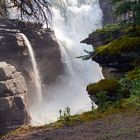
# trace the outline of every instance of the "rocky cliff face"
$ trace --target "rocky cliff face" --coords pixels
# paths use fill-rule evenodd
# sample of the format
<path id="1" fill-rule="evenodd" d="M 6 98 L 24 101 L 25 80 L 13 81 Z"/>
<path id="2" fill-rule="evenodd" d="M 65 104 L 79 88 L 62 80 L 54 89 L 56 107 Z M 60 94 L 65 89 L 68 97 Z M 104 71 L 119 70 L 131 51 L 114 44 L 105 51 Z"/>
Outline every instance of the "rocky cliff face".
<path id="1" fill-rule="evenodd" d="M 53 31 L 50 29 L 43 29 L 39 27 L 34 24 L 24 24 L 20 25 L 20 31 L 26 35 L 30 42 L 34 50 L 38 66 L 41 76 L 42 80 L 45 85 L 48 85 L 52 83 L 53 82 L 55 82 L 60 75 L 63 74 L 64 68 L 63 64 L 61 60 L 61 55 L 60 48 L 55 36 L 54 31 Z"/>
<path id="2" fill-rule="evenodd" d="M 124 30 L 119 27 L 120 26 L 116 24 L 112 24 L 113 23 L 117 22 L 116 21 L 113 16 L 113 8 L 111 2 L 112 1 L 106 0 L 107 1 L 100 0 L 100 5 L 103 12 L 104 17 L 103 18 L 103 25 L 105 25 L 102 29 L 99 29 L 94 32 L 93 32 L 85 39 L 81 41 L 81 43 L 85 43 L 93 46 L 95 53 L 94 53 L 92 58 L 95 62 L 99 63 L 102 68 L 102 71 L 105 78 L 118 77 L 120 77 L 126 73 L 134 68 L 134 65 L 131 63 L 136 60 L 138 56 L 137 50 L 138 48 L 135 50 L 133 46 L 138 46 L 137 44 L 133 44 L 135 42 L 135 38 L 121 38 L 121 37 L 125 35 L 128 36 L 127 30 L 126 32 L 124 28 Z M 133 40 L 133 41 L 129 43 L 132 44 L 130 48 L 132 49 L 132 54 L 131 54 L 126 51 L 127 52 L 122 52 L 124 46 L 127 51 L 127 45 L 129 49 L 129 47 L 128 42 L 125 40 L 129 39 L 130 41 Z M 102 51 L 102 54 L 98 55 L 98 51 L 99 49 L 101 53 Z M 105 51 L 103 51 L 105 47 L 106 48 Z M 108 51 L 108 48 L 110 48 L 110 51 Z M 106 25 L 107 24 L 111 24 L 110 25 Z M 113 53 L 112 55 L 112 51 L 114 51 Z M 111 43 L 111 45 L 108 44 Z M 118 51 L 117 49 L 118 47 Z"/>
<path id="3" fill-rule="evenodd" d="M 30 117 L 28 113 L 27 104 L 27 89 L 25 81 L 21 73 L 16 71 L 16 68 L 13 66 L 4 62 L 0 62 L 0 134 L 4 134 L 11 130 L 15 129 L 21 126 L 22 125 L 28 124 L 30 120 Z"/>
<path id="4" fill-rule="evenodd" d="M 140 43 L 139 38 L 138 31 L 136 36 L 132 31 L 131 33 L 131 28 L 126 30 L 127 29 L 120 28 L 118 25 L 114 24 L 113 25 L 107 26 L 104 27 L 104 28 L 96 30 L 96 31 L 90 34 L 88 38 L 82 41 L 82 43 L 85 43 L 93 45 L 94 51 L 93 55 L 92 56 L 92 60 L 100 64 L 101 67 L 103 68 L 102 71 L 105 78 L 117 77 L 121 77 L 127 73 L 125 72 L 127 72 L 133 69 L 137 64 L 139 60 L 139 47 Z"/>
<path id="5" fill-rule="evenodd" d="M 64 68 L 63 64 L 61 60 L 61 53 L 59 47 L 59 45 L 54 34 L 54 32 L 48 29 L 44 29 L 40 26 L 42 25 L 27 23 L 19 22 L 16 20 L 5 20 L 1 19 L 0 22 L 0 61 L 5 61 L 10 64 L 14 65 L 17 69 L 17 70 L 22 72 L 26 80 L 28 88 L 30 91 L 30 95 L 35 93 L 33 93 L 33 89 L 34 89 L 32 77 L 32 67 L 29 55 L 28 50 L 24 44 L 24 40 L 17 33 L 21 32 L 25 34 L 29 40 L 33 48 L 42 80 L 44 87 L 45 87 L 53 82 L 57 81 L 57 80 L 64 70 Z"/>
<path id="6" fill-rule="evenodd" d="M 111 2 L 111 0 L 99 0 L 101 9 L 102 9 L 103 13 L 103 25 L 115 23 L 116 21 L 114 17 L 113 16 L 113 8 Z"/>

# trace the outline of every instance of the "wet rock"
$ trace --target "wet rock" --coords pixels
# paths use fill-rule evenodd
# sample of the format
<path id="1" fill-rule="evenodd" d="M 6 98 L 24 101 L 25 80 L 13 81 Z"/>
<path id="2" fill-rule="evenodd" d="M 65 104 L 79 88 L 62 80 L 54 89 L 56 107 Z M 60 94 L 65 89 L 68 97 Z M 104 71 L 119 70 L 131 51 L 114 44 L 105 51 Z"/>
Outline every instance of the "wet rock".
<path id="1" fill-rule="evenodd" d="M 19 22 L 18 20 L 0 19 L 0 61 L 5 61 L 12 65 L 16 66 L 17 70 L 21 72 L 24 76 L 29 85 L 28 81 L 31 81 L 31 77 L 32 67 L 27 47 L 25 45 L 24 47 L 24 42 L 21 36 L 17 34 L 17 33 L 21 32 L 25 34 L 29 40 L 33 48 L 37 62 L 41 75 L 43 82 L 44 85 L 50 84 L 55 81 L 56 81 L 59 76 L 64 73 L 64 66 L 61 60 L 61 53 L 59 45 L 57 41 L 54 33 L 55 32 L 50 29 L 45 29 L 44 27 L 43 29 L 41 24 L 32 23 L 28 22 Z"/>
<path id="2" fill-rule="evenodd" d="M 60 76 L 64 73 L 64 65 L 61 58 L 61 53 L 60 48 L 55 36 L 54 32 L 50 29 L 44 29 L 41 24 L 37 24 L 28 22 L 19 22 L 18 20 L 0 19 L 0 61 L 4 61 L 16 67 L 16 69 L 22 73 L 26 81 L 28 90 L 29 90 L 30 94 L 30 99 L 32 99 L 35 97 L 34 94 L 34 77 L 32 71 L 32 66 L 28 51 L 27 46 L 25 46 L 23 38 L 18 33 L 20 32 L 26 35 L 31 44 L 33 48 L 40 73 L 42 80 L 42 84 L 44 88 L 44 90 L 45 88 L 53 83 L 58 81 Z M 0 79 L 5 77 L 3 76 L 7 76 L 8 72 L 5 74 L 0 74 L 4 77 L 0 77 Z M 0 73 L 4 73 L 2 72 L 0 68 Z M 44 94 L 46 93 L 45 91 Z"/>

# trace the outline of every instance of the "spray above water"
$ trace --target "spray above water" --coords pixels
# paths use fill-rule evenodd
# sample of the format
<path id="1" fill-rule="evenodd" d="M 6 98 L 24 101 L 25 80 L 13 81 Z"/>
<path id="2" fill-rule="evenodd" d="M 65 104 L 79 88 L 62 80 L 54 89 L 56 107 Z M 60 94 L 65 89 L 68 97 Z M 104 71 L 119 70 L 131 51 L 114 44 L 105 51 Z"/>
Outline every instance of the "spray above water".
<path id="1" fill-rule="evenodd" d="M 36 87 L 37 96 L 40 102 L 41 100 L 42 102 L 42 93 L 41 80 L 39 72 L 36 61 L 33 49 L 29 41 L 25 35 L 21 33 L 18 33 L 18 35 L 21 35 L 24 41 L 24 45 L 27 47 L 31 61 L 33 70 L 34 78 L 35 87 Z"/>
<path id="2" fill-rule="evenodd" d="M 54 16 L 53 17 L 53 28 L 55 32 L 57 39 L 59 42 L 62 56 L 62 60 L 66 67 L 65 72 L 56 83 L 53 83 L 47 87 L 47 97 L 43 96 L 43 101 L 44 101 L 41 105 L 31 106 L 32 125 L 39 125 L 43 124 L 57 120 L 59 113 L 58 111 L 61 109 L 63 110 L 67 106 L 71 108 L 71 113 L 74 114 L 80 113 L 91 109 L 91 101 L 86 92 L 86 87 L 89 83 L 98 81 L 102 78 L 101 68 L 95 62 L 91 61 L 83 61 L 80 59 L 76 59 L 77 55 L 78 56 L 84 55 L 84 49 L 91 51 L 92 47 L 86 45 L 80 44 L 81 40 L 87 37 L 87 36 L 92 30 L 96 30 L 97 28 L 101 28 L 102 24 L 102 12 L 100 8 L 99 0 L 49 0 L 50 4 L 51 3 Z"/>

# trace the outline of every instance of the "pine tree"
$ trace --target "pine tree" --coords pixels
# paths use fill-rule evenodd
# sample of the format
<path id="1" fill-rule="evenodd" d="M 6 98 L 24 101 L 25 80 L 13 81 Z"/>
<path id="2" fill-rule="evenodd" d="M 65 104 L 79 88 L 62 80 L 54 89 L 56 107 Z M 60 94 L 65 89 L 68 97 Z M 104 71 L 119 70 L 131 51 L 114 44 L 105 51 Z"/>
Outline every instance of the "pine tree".
<path id="1" fill-rule="evenodd" d="M 112 2 L 114 6 L 114 14 L 116 17 L 120 17 L 121 16 L 122 21 L 126 22 L 124 23 L 132 24 L 134 32 L 135 30 L 136 32 L 136 25 L 140 24 L 140 0 L 112 0 Z"/>

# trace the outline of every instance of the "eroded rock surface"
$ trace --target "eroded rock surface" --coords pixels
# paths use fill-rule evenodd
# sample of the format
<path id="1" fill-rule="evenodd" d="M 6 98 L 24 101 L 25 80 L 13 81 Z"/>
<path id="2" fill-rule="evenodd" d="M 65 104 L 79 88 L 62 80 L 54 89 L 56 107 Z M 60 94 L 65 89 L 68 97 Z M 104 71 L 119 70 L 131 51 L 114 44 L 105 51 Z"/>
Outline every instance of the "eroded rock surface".
<path id="1" fill-rule="evenodd" d="M 25 81 L 21 73 L 16 71 L 16 68 L 13 66 L 4 62 L 0 62 L 0 134 L 4 134 L 22 125 L 27 124 L 30 122 L 30 118 L 27 107 L 27 89 Z"/>

